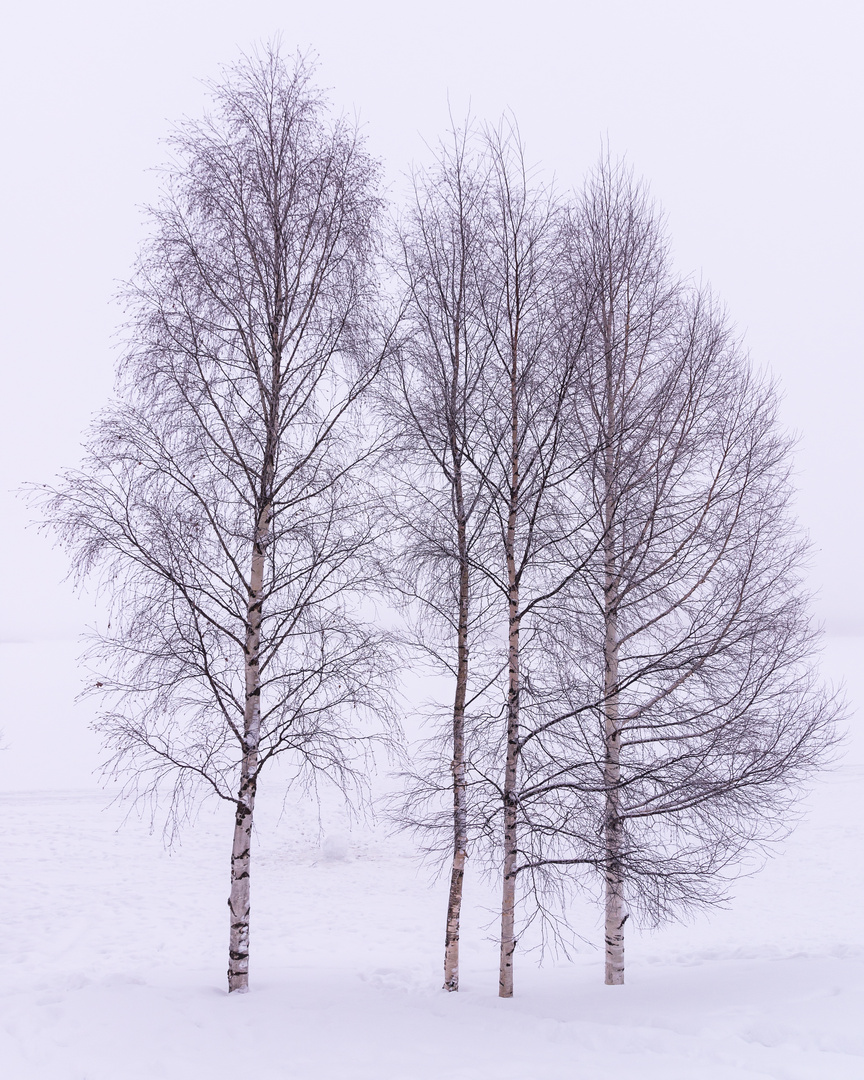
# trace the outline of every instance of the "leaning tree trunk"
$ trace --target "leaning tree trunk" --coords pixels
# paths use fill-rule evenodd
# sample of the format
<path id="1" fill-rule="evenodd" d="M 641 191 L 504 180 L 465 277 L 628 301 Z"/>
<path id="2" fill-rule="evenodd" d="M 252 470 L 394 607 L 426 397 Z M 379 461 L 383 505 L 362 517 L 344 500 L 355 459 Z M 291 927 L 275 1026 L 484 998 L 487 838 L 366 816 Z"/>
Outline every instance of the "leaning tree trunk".
<path id="1" fill-rule="evenodd" d="M 468 638 L 469 576 L 466 546 L 466 530 L 462 508 L 462 488 L 457 491 L 457 500 L 460 517 L 458 528 L 458 536 L 461 565 L 460 571 L 457 660 L 457 675 L 453 717 L 453 758 L 452 762 L 454 813 L 454 847 L 448 903 L 445 940 L 444 989 L 452 992 L 458 990 L 459 978 L 459 942 L 461 909 L 465 862 L 467 854 L 467 799 L 464 742 L 464 729 L 469 655 Z"/>
<path id="2" fill-rule="evenodd" d="M 517 845 L 517 776 L 519 749 L 519 714 L 520 672 L 519 637 L 520 627 L 519 584 L 516 568 L 515 541 L 519 475 L 516 357 L 514 350 L 511 378 L 511 461 L 510 498 L 505 549 L 508 578 L 508 671 L 507 738 L 504 783 L 503 787 L 504 847 L 499 981 L 499 997 L 509 998 L 513 996 L 513 954 L 516 946 L 515 925 L 516 885 L 518 852 Z"/>
<path id="3" fill-rule="evenodd" d="M 624 985 L 624 924 L 628 916 L 624 897 L 621 864 L 623 833 L 620 800 L 620 764 L 618 591 L 619 587 L 615 546 L 616 488 L 616 437 L 615 392 L 609 327 L 606 323 L 606 424 L 604 458 L 604 528 L 603 543 L 604 565 L 604 821 L 605 945 L 605 984 L 610 985 Z"/>
<path id="4" fill-rule="evenodd" d="M 270 527 L 270 508 L 268 503 L 260 515 L 254 543 L 247 606 L 245 656 L 245 702 L 243 750 L 240 781 L 237 799 L 231 861 L 231 884 L 229 900 L 230 924 L 228 986 L 229 992 L 246 992 L 248 988 L 249 958 L 251 841 L 256 790 L 261 719 L 260 704 L 260 658 L 263 584 L 266 546 Z"/>

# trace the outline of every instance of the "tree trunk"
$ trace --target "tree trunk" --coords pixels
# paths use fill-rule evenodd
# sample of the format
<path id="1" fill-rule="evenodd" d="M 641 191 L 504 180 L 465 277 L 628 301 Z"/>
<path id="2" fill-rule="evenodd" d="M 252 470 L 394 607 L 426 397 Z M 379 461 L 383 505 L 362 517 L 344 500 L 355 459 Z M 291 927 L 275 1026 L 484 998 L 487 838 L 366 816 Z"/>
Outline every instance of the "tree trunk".
<path id="1" fill-rule="evenodd" d="M 230 924 L 228 981 L 229 992 L 248 992 L 250 911 L 251 839 L 256 788 L 261 719 L 260 704 L 260 658 L 263 580 L 265 563 L 265 549 L 270 529 L 270 508 L 269 503 L 260 514 L 253 550 L 247 611 L 245 658 L 245 692 L 244 741 L 231 859 L 231 884 L 229 900 Z"/>
<path id="2" fill-rule="evenodd" d="M 518 589 L 512 589 L 509 607 L 510 620 L 509 641 L 509 674 L 507 724 L 507 745 L 504 786 L 504 850 L 499 985 L 499 997 L 513 997 L 513 955 L 516 943 L 515 930 L 516 879 L 517 873 L 517 807 L 516 788 L 518 759 L 519 677 L 519 640 Z"/>
<path id="3" fill-rule="evenodd" d="M 616 494 L 616 431 L 615 390 L 610 325 L 607 319 L 605 326 L 606 350 L 606 423 L 604 461 L 604 724 L 604 779 L 605 801 L 604 813 L 605 943 L 605 984 L 610 985 L 624 985 L 624 939 L 623 928 L 627 918 L 620 865 L 623 835 L 620 808 L 620 775 L 619 680 L 618 590 L 619 586 L 615 542 Z"/>
<path id="4" fill-rule="evenodd" d="M 468 635 L 469 573 L 467 558 L 464 515 L 461 514 L 461 489 L 457 491 L 460 514 L 459 526 L 460 574 L 457 674 L 453 719 L 453 757 L 452 764 L 454 807 L 454 848 L 448 904 L 445 940 L 444 989 L 452 992 L 458 990 L 459 978 L 459 939 L 464 867 L 467 854 L 467 817 L 464 748 L 464 726 L 469 654 Z"/>
<path id="5" fill-rule="evenodd" d="M 620 812 L 620 731 L 618 725 L 618 649 L 616 612 L 608 600 L 614 600 L 615 579 L 610 582 L 607 575 L 607 607 L 606 616 L 604 692 L 605 697 L 604 716 L 605 755 L 604 766 L 605 805 L 604 824 L 605 862 L 605 984 L 621 986 L 624 982 L 624 927 L 627 917 L 620 863 L 623 836 Z"/>
<path id="6" fill-rule="evenodd" d="M 453 470 L 452 487 L 455 503 L 459 568 L 458 622 L 457 631 L 457 672 L 453 716 L 453 755 L 451 768 L 453 778 L 454 844 L 445 936 L 444 988 L 450 992 L 459 991 L 459 950 L 460 924 L 465 862 L 467 855 L 467 800 L 464 735 L 469 659 L 469 624 L 470 584 L 467 527 L 462 471 L 463 451 L 458 418 L 461 410 L 463 377 L 461 368 L 466 358 L 463 353 L 461 315 L 462 305 L 460 300 L 453 326 L 454 342 L 448 414 L 448 433 Z"/>
<path id="7" fill-rule="evenodd" d="M 249 753 L 244 759 L 244 775 L 238 795 L 231 860 L 231 887 L 229 900 L 230 926 L 228 981 L 228 992 L 248 992 L 250 904 L 250 853 L 256 781 L 246 776 L 246 758 L 258 756 Z"/>
<path id="8" fill-rule="evenodd" d="M 517 512 L 519 493 L 519 434 L 517 400 L 517 352 L 514 344 L 511 375 L 511 457 L 510 500 L 505 545 L 508 579 L 508 671 L 507 742 L 503 796 L 504 810 L 504 846 L 499 984 L 499 997 L 509 998 L 513 996 L 513 955 L 516 943 L 515 928 L 516 880 L 518 855 L 517 844 L 517 774 L 519 750 L 519 709 L 520 675 L 519 634 L 520 629 L 519 588 L 515 553 Z"/>
<path id="9" fill-rule="evenodd" d="M 464 847 L 460 847 L 457 838 L 452 863 L 450 888 L 448 902 L 445 940 L 444 989 L 451 992 L 457 991 L 459 987 L 459 936 L 464 869 L 466 854 Z"/>

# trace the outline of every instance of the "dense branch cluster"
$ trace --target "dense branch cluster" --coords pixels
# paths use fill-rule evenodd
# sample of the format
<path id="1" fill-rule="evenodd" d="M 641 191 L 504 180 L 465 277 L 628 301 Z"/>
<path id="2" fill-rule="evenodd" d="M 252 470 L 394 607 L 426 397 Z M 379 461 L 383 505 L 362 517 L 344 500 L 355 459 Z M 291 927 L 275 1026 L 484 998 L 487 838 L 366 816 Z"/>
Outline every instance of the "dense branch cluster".
<path id="1" fill-rule="evenodd" d="M 778 426 L 776 389 L 754 370 L 712 293 L 674 274 L 662 217 L 633 173 L 604 154 L 581 191 L 566 199 L 531 175 L 515 128 L 465 126 L 414 176 L 409 200 L 387 235 L 376 166 L 352 126 L 331 117 L 303 59 L 288 67 L 273 50 L 230 68 L 206 120 L 178 126 L 171 141 L 174 159 L 126 300 L 130 318 L 116 401 L 97 418 L 83 464 L 48 497 L 49 517 L 81 574 L 98 574 L 112 596 L 112 623 L 91 647 L 106 704 L 99 725 L 113 762 L 141 791 L 169 786 L 176 812 L 202 787 L 236 807 L 231 865 L 229 989 L 248 987 L 250 842 L 257 786 L 264 765 L 280 756 L 345 788 L 363 781 L 363 749 L 370 738 L 392 739 L 395 636 L 370 615 L 373 594 L 400 610 L 401 646 L 451 680 L 453 694 L 440 730 L 407 772 L 397 815 L 450 864 L 444 986 L 457 990 L 462 885 L 468 854 L 502 881 L 500 994 L 511 996 L 518 921 L 540 911 L 594 880 L 604 892 L 606 982 L 624 981 L 623 926 L 632 911 L 654 920 L 721 897 L 745 848 L 781 834 L 802 782 L 827 757 L 840 704 L 818 684 L 802 568 L 806 550 L 791 514 L 790 443 Z"/>

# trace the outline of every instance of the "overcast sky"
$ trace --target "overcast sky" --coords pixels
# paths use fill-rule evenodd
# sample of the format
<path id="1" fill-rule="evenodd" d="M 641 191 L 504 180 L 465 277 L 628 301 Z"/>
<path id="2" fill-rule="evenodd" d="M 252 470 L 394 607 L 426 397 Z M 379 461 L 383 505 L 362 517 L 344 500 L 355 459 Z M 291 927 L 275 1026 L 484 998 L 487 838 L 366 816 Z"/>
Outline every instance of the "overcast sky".
<path id="1" fill-rule="evenodd" d="M 762 0 L 510 3 L 505 0 L 439 0 L 435 4 L 270 0 L 151 0 L 147 3 L 29 1 L 2 21 L 2 93 L 5 163 L 0 173 L 3 253 L 0 424 L 0 641 L 75 635 L 90 615 L 62 584 L 63 559 L 25 527 L 28 512 L 9 491 L 27 480 L 49 482 L 60 467 L 76 463 L 82 430 L 110 392 L 112 378 L 113 282 L 126 276 L 142 232 L 138 207 L 153 196 L 161 138 L 182 114 L 199 115 L 204 99 L 200 82 L 256 43 L 281 33 L 284 49 L 312 49 L 320 56 L 320 77 L 338 108 L 361 115 L 373 151 L 382 157 L 395 192 L 403 171 L 447 126 L 448 109 L 489 119 L 513 109 L 532 158 L 556 176 L 560 188 L 577 187 L 605 139 L 645 177 L 667 212 L 678 267 L 710 281 L 745 334 L 754 360 L 774 372 L 784 388 L 783 422 L 802 437 L 798 454 L 799 514 L 817 549 L 811 573 L 820 615 L 833 633 L 864 633 L 864 581 L 861 552 L 864 445 L 861 308 L 864 295 L 862 107 L 864 4 Z"/>

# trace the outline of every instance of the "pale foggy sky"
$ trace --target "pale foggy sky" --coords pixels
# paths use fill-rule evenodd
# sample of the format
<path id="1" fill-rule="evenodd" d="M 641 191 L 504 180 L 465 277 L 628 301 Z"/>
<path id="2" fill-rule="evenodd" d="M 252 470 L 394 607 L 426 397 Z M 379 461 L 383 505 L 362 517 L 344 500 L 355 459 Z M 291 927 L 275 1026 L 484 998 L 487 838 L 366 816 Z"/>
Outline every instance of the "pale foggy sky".
<path id="1" fill-rule="evenodd" d="M 864 578 L 861 555 L 864 426 L 861 422 L 864 156 L 861 145 L 864 6 L 857 2 L 646 0 L 631 2 L 440 0 L 436 3 L 251 0 L 151 0 L 147 3 L 31 1 L 2 18 L 2 94 L 5 164 L 0 175 L 3 249 L 0 428 L 0 641 L 74 635 L 91 616 L 89 606 L 72 600 L 61 556 L 24 526 L 29 513 L 8 491 L 26 480 L 49 481 L 59 468 L 76 462 L 81 431 L 111 390 L 114 281 L 127 275 L 141 233 L 138 206 L 153 197 L 161 138 L 174 118 L 201 112 L 204 94 L 198 81 L 262 40 L 281 32 L 284 49 L 311 48 L 321 56 L 319 75 L 338 108 L 359 113 L 396 192 L 403 169 L 446 129 L 448 113 L 493 118 L 512 108 L 533 159 L 555 174 L 561 188 L 577 186 L 607 137 L 614 154 L 625 154 L 666 209 L 678 266 L 711 282 L 744 332 L 755 361 L 772 369 L 785 390 L 783 421 L 802 435 L 798 461 L 800 517 L 817 547 L 811 583 L 821 593 L 817 609 L 832 633 L 864 633 Z"/>

